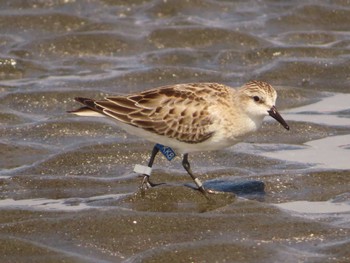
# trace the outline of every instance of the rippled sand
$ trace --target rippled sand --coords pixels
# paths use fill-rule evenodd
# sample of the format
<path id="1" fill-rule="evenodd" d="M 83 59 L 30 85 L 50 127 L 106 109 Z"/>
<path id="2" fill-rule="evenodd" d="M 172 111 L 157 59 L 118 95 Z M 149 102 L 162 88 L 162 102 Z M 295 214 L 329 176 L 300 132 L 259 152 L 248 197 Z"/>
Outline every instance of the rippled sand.
<path id="1" fill-rule="evenodd" d="M 215 0 L 193 1 L 179 0 L 114 1 L 104 0 L 82 1 L 13 1 L 0 2 L 0 262 L 350 262 L 350 230 L 349 99 L 349 38 L 350 8 L 347 0 L 328 1 L 221 1 Z M 228 191 L 209 202 L 191 188 L 191 180 L 182 167 L 179 158 L 169 162 L 163 157 L 157 159 L 152 177 L 153 182 L 167 182 L 142 194 L 137 190 L 141 179 L 132 172 L 134 164 L 146 164 L 152 144 L 126 134 L 111 121 L 100 118 L 83 118 L 70 115 L 65 112 L 78 106 L 72 99 L 76 96 L 102 97 L 107 94 L 123 94 L 172 83 L 208 81 L 238 86 L 251 79 L 265 80 L 274 85 L 279 95 L 277 107 L 291 126 L 289 133 L 268 118 L 262 129 L 243 143 L 222 151 L 192 154 L 192 167 L 208 187 Z"/>

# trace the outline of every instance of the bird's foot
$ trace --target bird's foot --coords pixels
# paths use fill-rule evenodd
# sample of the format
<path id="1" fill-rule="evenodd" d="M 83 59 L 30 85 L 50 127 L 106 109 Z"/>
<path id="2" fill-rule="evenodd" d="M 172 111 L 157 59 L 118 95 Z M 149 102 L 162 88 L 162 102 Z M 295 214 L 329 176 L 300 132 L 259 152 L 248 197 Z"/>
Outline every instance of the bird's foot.
<path id="1" fill-rule="evenodd" d="M 226 194 L 225 192 L 221 191 L 219 191 L 211 189 L 203 188 L 205 187 L 201 186 L 196 188 L 195 187 L 191 187 L 191 188 L 200 192 L 207 200 L 211 200 L 211 195 L 219 195 Z"/>
<path id="2" fill-rule="evenodd" d="M 152 187 L 152 183 L 151 183 L 148 175 L 140 175 L 143 176 L 141 183 L 139 188 L 144 191 L 145 190 L 146 190 Z"/>
<path id="3" fill-rule="evenodd" d="M 149 177 L 151 176 L 147 175 L 143 174 L 145 175 L 140 175 L 143 176 L 141 183 L 139 189 L 140 187 L 140 190 L 144 193 L 146 190 L 159 185 L 166 184 L 164 183 L 153 183 L 151 182 Z"/>
<path id="4" fill-rule="evenodd" d="M 226 192 L 220 191 L 209 189 L 205 190 L 210 194 L 216 194 L 214 195 L 222 194 L 226 194 Z"/>
<path id="5" fill-rule="evenodd" d="M 204 196 L 206 199 L 209 199 L 209 195 L 208 195 L 209 193 L 206 189 L 205 190 L 203 186 L 199 186 L 196 190 L 200 191 Z"/>

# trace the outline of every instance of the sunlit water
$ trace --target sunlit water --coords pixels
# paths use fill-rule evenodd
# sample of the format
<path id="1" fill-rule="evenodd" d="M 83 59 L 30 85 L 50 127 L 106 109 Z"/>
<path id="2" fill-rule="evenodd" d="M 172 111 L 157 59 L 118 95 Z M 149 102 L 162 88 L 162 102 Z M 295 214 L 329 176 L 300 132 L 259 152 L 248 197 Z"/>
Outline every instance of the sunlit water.
<path id="1" fill-rule="evenodd" d="M 263 155 L 272 158 L 277 158 L 294 162 L 313 164 L 315 168 L 338 169 L 350 169 L 350 134 L 344 135 L 335 135 L 316 140 L 309 141 L 304 143 L 303 146 L 297 149 L 268 152 L 264 152 Z M 289 120 L 300 121 L 321 124 L 328 126 L 341 126 L 350 127 L 350 103 L 349 105 L 350 97 L 348 94 L 333 94 L 316 103 L 301 107 L 292 109 L 284 113 Z"/>
<path id="2" fill-rule="evenodd" d="M 1 262 L 163 262 L 336 262 L 350 262 L 349 215 L 350 156 L 349 37 L 350 10 L 348 1 L 185 1 L 158 0 L 134 1 L 14 1 L 0 2 L 0 194 Z M 268 80 L 278 91 L 278 108 L 291 127 L 288 132 L 268 117 L 260 131 L 242 143 L 218 152 L 193 154 L 190 158 L 194 172 L 209 185 L 239 194 L 236 199 L 226 195 L 214 196 L 215 202 L 209 203 L 188 186 L 190 179 L 183 170 L 179 159 L 169 162 L 160 157 L 156 161 L 152 181 L 168 183 L 150 190 L 143 195 L 138 190 L 140 179 L 133 171 L 134 164 L 147 164 L 152 145 L 126 134 L 112 122 L 99 118 L 84 118 L 72 116 L 65 112 L 78 106 L 73 99 L 76 95 L 100 98 L 107 94 L 123 94 L 174 83 L 205 81 L 220 82 L 236 87 L 252 79 Z M 242 186 L 248 186 L 248 191 L 242 191 Z"/>

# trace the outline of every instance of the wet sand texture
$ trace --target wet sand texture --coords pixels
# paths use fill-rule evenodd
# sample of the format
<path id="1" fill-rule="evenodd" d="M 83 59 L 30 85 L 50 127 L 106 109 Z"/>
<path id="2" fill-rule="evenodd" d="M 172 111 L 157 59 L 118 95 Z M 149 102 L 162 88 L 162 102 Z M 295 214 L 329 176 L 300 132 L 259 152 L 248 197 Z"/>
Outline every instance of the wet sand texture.
<path id="1" fill-rule="evenodd" d="M 20 1 L 0 1 L 0 263 L 43 262 L 245 262 L 267 263 L 274 262 L 350 262 L 350 238 L 349 85 L 349 36 L 350 10 L 348 1 L 208 1 L 167 0 L 127 1 L 94 0 L 88 1 Z M 169 84 L 193 82 L 218 82 L 237 87 L 254 78 L 271 83 L 278 91 L 277 107 L 291 127 L 289 133 L 273 120 L 267 119 L 261 130 L 242 143 L 221 151 L 192 154 L 191 161 L 193 170 L 208 186 L 226 191 L 209 202 L 191 188 L 191 180 L 182 167 L 180 158 L 169 162 L 162 156 L 156 160 L 152 176 L 153 182 L 167 182 L 142 194 L 138 189 L 140 178 L 132 172 L 134 165 L 147 163 L 153 145 L 120 131 L 114 122 L 99 118 L 83 118 L 70 115 L 65 112 L 78 106 L 72 99 L 78 96 L 98 98 L 108 95 L 129 93 Z"/>

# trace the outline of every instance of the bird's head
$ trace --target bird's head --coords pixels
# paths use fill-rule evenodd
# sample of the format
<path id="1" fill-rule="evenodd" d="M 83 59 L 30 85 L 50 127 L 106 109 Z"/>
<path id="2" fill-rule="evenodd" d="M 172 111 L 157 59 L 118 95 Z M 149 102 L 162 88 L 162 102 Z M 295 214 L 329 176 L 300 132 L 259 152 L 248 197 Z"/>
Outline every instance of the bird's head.
<path id="1" fill-rule="evenodd" d="M 242 88 L 238 90 L 240 99 L 242 106 L 241 110 L 242 110 L 250 117 L 255 120 L 261 120 L 268 115 L 272 117 L 278 121 L 285 129 L 289 130 L 289 126 L 286 122 L 278 112 L 275 106 L 276 101 L 277 97 L 277 93 L 275 89 L 269 84 L 265 82 L 259 81 L 252 81 L 245 84 Z"/>

